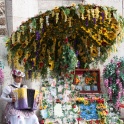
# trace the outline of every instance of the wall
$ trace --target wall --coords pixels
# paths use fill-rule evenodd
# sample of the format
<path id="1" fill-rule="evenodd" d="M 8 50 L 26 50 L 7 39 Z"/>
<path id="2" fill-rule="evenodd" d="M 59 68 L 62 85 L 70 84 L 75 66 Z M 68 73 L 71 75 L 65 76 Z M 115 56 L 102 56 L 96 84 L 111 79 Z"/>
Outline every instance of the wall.
<path id="1" fill-rule="evenodd" d="M 82 0 L 39 0 L 38 3 L 38 11 L 43 13 L 44 12 L 48 10 L 54 9 L 54 7 L 59 6 L 68 6 L 72 4 L 73 3 L 81 3 Z"/>

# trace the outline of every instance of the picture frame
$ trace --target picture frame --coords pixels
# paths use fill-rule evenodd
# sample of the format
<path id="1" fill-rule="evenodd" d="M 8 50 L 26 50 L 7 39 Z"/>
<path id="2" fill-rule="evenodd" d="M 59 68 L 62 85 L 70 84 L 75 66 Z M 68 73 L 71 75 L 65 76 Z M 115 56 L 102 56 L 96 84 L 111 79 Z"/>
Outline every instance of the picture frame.
<path id="1" fill-rule="evenodd" d="M 81 92 L 79 93 L 101 93 L 100 82 L 100 70 L 98 69 L 75 69 L 74 81 L 73 84 L 77 86 L 79 86 L 79 85 L 83 87 L 79 89 L 83 89 L 79 91 Z"/>

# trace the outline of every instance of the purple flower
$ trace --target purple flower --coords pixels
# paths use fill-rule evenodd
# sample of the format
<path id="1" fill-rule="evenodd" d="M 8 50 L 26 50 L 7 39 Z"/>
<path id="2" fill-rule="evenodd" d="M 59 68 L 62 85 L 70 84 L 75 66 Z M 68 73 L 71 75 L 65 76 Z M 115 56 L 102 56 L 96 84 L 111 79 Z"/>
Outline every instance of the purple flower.
<path id="1" fill-rule="evenodd" d="M 86 26 L 88 26 L 88 18 L 86 18 Z"/>
<path id="2" fill-rule="evenodd" d="M 93 18 L 93 21 L 95 25 L 96 23 L 96 18 Z"/>
<path id="3" fill-rule="evenodd" d="M 105 16 L 104 12 L 101 13 L 102 17 L 102 23 L 104 20 Z"/>
<path id="4" fill-rule="evenodd" d="M 36 40 L 40 40 L 40 35 L 39 31 L 36 31 Z"/>
<path id="5" fill-rule="evenodd" d="M 80 67 L 80 62 L 79 60 L 77 64 L 78 68 Z"/>
<path id="6" fill-rule="evenodd" d="M 79 52 L 77 50 L 76 52 L 76 56 L 78 56 Z"/>

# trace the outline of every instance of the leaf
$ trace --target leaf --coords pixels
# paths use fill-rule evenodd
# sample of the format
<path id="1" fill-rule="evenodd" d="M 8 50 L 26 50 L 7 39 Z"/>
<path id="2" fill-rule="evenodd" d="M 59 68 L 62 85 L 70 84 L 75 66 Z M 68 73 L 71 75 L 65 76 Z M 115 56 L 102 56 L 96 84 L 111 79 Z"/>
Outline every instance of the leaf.
<path id="1" fill-rule="evenodd" d="M 68 16 L 70 13 L 70 9 L 66 8 L 62 8 L 63 11 L 66 16 Z"/>
<path id="2" fill-rule="evenodd" d="M 5 36 L 3 39 L 4 42 L 8 42 L 10 40 L 9 37 Z"/>
<path id="3" fill-rule="evenodd" d="M 85 7 L 79 4 L 78 7 L 79 5 L 79 11 L 82 13 L 84 13 L 85 9 Z"/>

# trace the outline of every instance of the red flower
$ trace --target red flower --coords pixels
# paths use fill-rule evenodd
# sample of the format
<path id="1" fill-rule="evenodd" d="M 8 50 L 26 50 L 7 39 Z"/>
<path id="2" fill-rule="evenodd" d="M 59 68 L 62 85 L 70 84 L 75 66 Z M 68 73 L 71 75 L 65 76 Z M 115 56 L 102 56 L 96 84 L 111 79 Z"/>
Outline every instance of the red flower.
<path id="1" fill-rule="evenodd" d="M 105 110 L 106 114 L 108 114 L 108 112 L 109 111 Z"/>
<path id="2" fill-rule="evenodd" d="M 27 59 L 25 58 L 23 59 L 24 63 L 26 63 Z"/>
<path id="3" fill-rule="evenodd" d="M 124 104 L 120 104 L 119 106 L 120 108 L 124 108 Z"/>
<path id="4" fill-rule="evenodd" d="M 68 43 L 68 38 L 67 38 L 63 41 L 66 43 Z"/>
<path id="5" fill-rule="evenodd" d="M 103 41 L 102 44 L 102 46 L 106 46 L 107 44 L 107 43 Z"/>
<path id="6" fill-rule="evenodd" d="M 65 77 L 69 77 L 68 73 L 67 75 L 66 73 Z"/>
<path id="7" fill-rule="evenodd" d="M 78 119 L 77 117 L 77 120 L 78 122 L 82 120 L 83 119 L 79 117 Z"/>
<path id="8" fill-rule="evenodd" d="M 104 103 L 104 99 L 99 99 L 98 98 L 97 103 Z"/>
<path id="9" fill-rule="evenodd" d="M 40 62 L 39 65 L 40 68 L 43 67 L 44 63 Z"/>
<path id="10" fill-rule="evenodd" d="M 98 120 L 96 120 L 95 123 L 98 124 L 101 122 Z"/>
<path id="11" fill-rule="evenodd" d="M 76 105 L 73 105 L 72 108 L 76 108 Z"/>
<path id="12" fill-rule="evenodd" d="M 120 68 L 121 64 L 121 62 L 117 62 L 117 67 Z"/>

